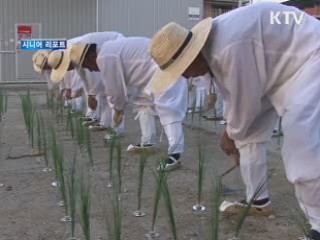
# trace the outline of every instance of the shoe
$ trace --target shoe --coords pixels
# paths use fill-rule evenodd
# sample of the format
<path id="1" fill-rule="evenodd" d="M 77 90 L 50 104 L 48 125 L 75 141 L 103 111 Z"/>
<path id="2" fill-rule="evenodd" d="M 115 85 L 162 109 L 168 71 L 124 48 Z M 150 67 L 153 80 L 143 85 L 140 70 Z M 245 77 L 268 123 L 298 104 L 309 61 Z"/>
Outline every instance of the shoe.
<path id="1" fill-rule="evenodd" d="M 283 133 L 278 131 L 279 130 L 274 129 L 272 133 L 272 138 L 280 137 L 283 136 Z"/>
<path id="2" fill-rule="evenodd" d="M 143 153 L 148 154 L 154 154 L 158 152 L 158 150 L 155 146 L 154 148 L 154 144 L 140 144 L 132 145 L 132 144 L 127 147 L 127 151 L 131 153 L 139 154 Z"/>
<path id="3" fill-rule="evenodd" d="M 215 115 L 209 116 L 203 115 L 202 117 L 206 119 L 206 120 L 213 121 L 222 121 L 223 119 L 223 117 L 221 116 L 213 116 Z"/>
<path id="4" fill-rule="evenodd" d="M 262 216 L 269 217 L 273 215 L 273 210 L 269 205 L 272 203 L 267 199 L 263 199 L 261 200 L 255 201 L 252 205 L 249 211 L 248 215 L 253 216 Z M 223 214 L 228 215 L 236 215 L 241 214 L 248 205 L 248 204 L 244 199 L 243 201 L 237 202 L 231 202 L 225 201 L 221 204 L 219 209 Z"/>
<path id="5" fill-rule="evenodd" d="M 305 239 L 312 240 L 320 240 L 320 233 L 317 231 L 312 229 L 309 234 L 309 236 Z"/>
<path id="6" fill-rule="evenodd" d="M 123 137 L 123 134 L 121 133 L 108 133 L 104 136 L 104 140 L 106 143 L 110 143 L 113 138 L 115 137 L 119 137 L 119 138 Z"/>
<path id="7" fill-rule="evenodd" d="M 189 114 L 194 113 L 199 113 L 200 112 L 200 108 L 196 108 L 193 110 L 194 109 L 190 109 L 187 111 Z"/>
<path id="8" fill-rule="evenodd" d="M 227 124 L 226 120 L 222 120 L 218 123 L 221 125 L 226 125 Z"/>
<path id="9" fill-rule="evenodd" d="M 164 171 L 166 172 L 175 170 L 181 167 L 181 162 L 179 161 L 180 155 L 181 154 L 171 154 L 173 155 L 169 155 L 167 159 L 165 160 L 164 164 L 160 164 L 160 166 L 156 169 L 159 171 Z"/>
<path id="10" fill-rule="evenodd" d="M 86 121 L 81 124 L 84 126 L 93 126 L 99 124 L 99 121 L 96 119 L 95 119 L 91 121 Z"/>
<path id="11" fill-rule="evenodd" d="M 80 118 L 81 120 L 86 122 L 87 121 L 91 121 L 95 120 L 90 117 L 86 116 L 83 116 Z"/>
<path id="12" fill-rule="evenodd" d="M 96 124 L 98 125 L 93 125 L 89 126 L 89 130 L 92 131 L 105 131 L 109 129 L 109 128 L 106 127 L 100 124 Z"/>

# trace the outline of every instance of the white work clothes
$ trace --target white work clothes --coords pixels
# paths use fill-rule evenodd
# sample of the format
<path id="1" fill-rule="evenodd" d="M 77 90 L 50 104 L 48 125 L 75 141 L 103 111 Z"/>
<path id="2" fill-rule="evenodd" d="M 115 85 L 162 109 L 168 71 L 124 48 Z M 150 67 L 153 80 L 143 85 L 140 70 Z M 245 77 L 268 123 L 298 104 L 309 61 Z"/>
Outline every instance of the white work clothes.
<path id="1" fill-rule="evenodd" d="M 288 180 L 294 184 L 296 190 L 299 203 L 304 211 L 311 211 L 306 214 L 311 225 L 319 231 L 320 207 L 320 180 L 320 106 L 319 102 L 320 90 L 320 41 L 320 22 L 316 19 L 295 8 L 273 3 L 261 3 L 240 8 L 213 19 L 212 30 L 202 52 L 207 61 L 226 102 L 227 130 L 230 137 L 235 140 L 246 141 L 252 125 L 264 112 L 269 110 L 267 106 L 271 103 L 272 107 L 282 119 L 284 139 L 282 150 L 283 159 Z M 277 12 L 293 12 L 298 16 L 303 14 L 303 23 L 299 25 L 292 21 L 288 24 L 270 24 L 270 11 Z M 285 16 L 281 14 L 280 21 L 285 22 Z M 235 28 L 240 22 L 242 27 Z"/>
<path id="2" fill-rule="evenodd" d="M 100 119 L 104 108 L 103 103 L 101 105 L 101 101 L 104 101 L 105 96 L 105 92 L 104 85 L 102 81 L 101 72 L 91 72 L 86 69 L 77 69 L 78 73 L 83 81 L 83 85 L 86 96 L 91 95 L 95 95 L 98 105 L 96 110 L 89 109 L 89 106 L 87 110 L 87 115 L 93 117 L 91 118 Z M 71 39 L 69 40 L 71 44 L 80 43 L 78 42 L 85 43 L 96 43 L 99 50 L 102 44 L 108 41 L 111 41 L 123 38 L 125 37 L 122 34 L 117 32 L 92 32 L 94 33 L 89 33 L 76 38 Z M 106 120 L 104 119 L 101 121 L 103 122 Z M 105 118 L 107 115 L 102 116 Z"/>
<path id="3" fill-rule="evenodd" d="M 66 89 L 71 89 L 71 90 L 73 94 L 81 89 L 83 86 L 81 79 L 76 70 L 73 70 L 69 71 L 65 74 L 64 79 Z"/>
<path id="4" fill-rule="evenodd" d="M 51 90 L 58 84 L 53 83 L 50 76 L 51 74 L 51 70 L 43 70 L 42 72 L 42 76 L 44 76 L 47 83 L 47 86 L 49 90 Z"/>
<path id="5" fill-rule="evenodd" d="M 271 139 L 272 131 L 275 121 L 276 123 L 277 116 L 275 110 L 271 108 L 271 104 L 269 104 L 269 108 L 258 118 L 256 118 L 248 132 L 248 140 L 244 141 L 243 140 L 239 141 L 235 140 L 235 143 L 240 153 L 240 165 L 241 175 L 243 180 L 246 187 L 246 195 L 248 203 L 254 195 L 258 188 L 265 186 L 261 189 L 260 194 L 256 200 L 264 199 L 269 197 L 267 186 L 268 175 L 267 154 L 267 149 Z"/>
<path id="6" fill-rule="evenodd" d="M 100 124 L 106 127 L 107 127 L 115 128 L 114 118 L 115 112 L 114 110 L 108 101 L 108 99 L 109 98 L 105 97 L 101 100 L 100 107 L 101 105 L 101 113 L 102 111 L 101 117 Z M 118 133 L 123 133 L 124 131 L 124 117 L 122 123 L 114 130 Z"/>
<path id="7" fill-rule="evenodd" d="M 303 12 L 297 9 L 274 3 L 261 3 L 237 9 L 213 19 L 212 30 L 202 52 L 210 67 L 226 103 L 227 129 L 229 135 L 233 140 L 246 141 L 248 132 L 256 118 L 260 116 L 270 103 L 277 112 L 279 116 L 283 116 L 283 130 L 284 136 L 283 157 L 288 179 L 293 182 L 307 181 L 320 178 L 320 142 L 319 129 L 320 109 L 317 105 L 320 87 L 320 75 L 319 62 L 313 65 L 314 69 L 310 67 L 319 55 L 320 41 L 320 22 L 316 19 L 305 14 L 303 18 L 303 24 L 299 25 L 294 23 L 276 25 L 270 24 L 270 12 L 292 11 L 299 15 Z M 231 28 L 235 26 L 241 22 L 241 28 Z M 304 108 L 300 107 L 302 101 Z M 282 16 L 281 21 L 286 20 Z"/>
<path id="8" fill-rule="evenodd" d="M 141 37 L 133 37 L 105 43 L 98 52 L 97 63 L 100 70 L 104 78 L 105 89 L 111 105 L 116 109 L 123 110 L 130 100 L 135 105 L 138 116 L 141 129 L 141 144 L 155 143 L 155 115 L 154 106 L 155 104 L 162 125 L 170 124 L 176 122 L 181 122 L 185 116 L 187 105 L 187 83 L 184 78 L 173 85 L 173 89 L 163 93 L 163 97 L 155 100 L 151 94 L 150 87 L 151 79 L 157 68 L 148 51 L 150 39 Z M 176 142 L 170 140 L 168 144 Z M 167 135 L 168 139 L 172 139 L 172 137 Z"/>
<path id="9" fill-rule="evenodd" d="M 268 174 L 267 153 L 268 143 L 250 143 L 239 149 L 240 155 L 240 168 L 242 179 L 246 187 L 246 199 L 249 203 L 257 190 L 257 189 L 261 188 L 258 197 L 254 200 L 260 200 L 265 198 L 269 198 L 269 195 L 267 187 Z"/>
<path id="10" fill-rule="evenodd" d="M 148 52 L 148 47 L 150 40 L 147 38 L 138 37 L 136 38 L 127 38 L 115 41 L 104 43 L 98 52 L 97 63 L 104 80 L 106 91 L 106 95 L 110 97 L 110 102 L 114 107 L 115 109 L 122 110 L 125 108 L 127 102 L 131 99 L 133 103 L 145 106 L 153 106 L 153 98 L 145 93 L 144 91 L 155 71 L 156 66 Z"/>
<path id="11" fill-rule="evenodd" d="M 320 179 L 316 179 L 308 182 L 299 183 L 295 184 L 295 191 L 296 197 L 299 201 L 300 206 L 309 220 L 309 222 L 312 228 L 313 229 L 319 232 L 320 232 L 320 190 L 319 192 L 320 186 Z"/>
<path id="12" fill-rule="evenodd" d="M 159 116 L 162 125 L 166 125 L 175 122 L 182 122 L 184 119 L 186 114 L 187 108 L 188 85 L 187 81 L 184 77 L 180 77 L 180 79 L 174 83 L 171 87 L 159 95 L 154 101 L 156 110 Z"/>

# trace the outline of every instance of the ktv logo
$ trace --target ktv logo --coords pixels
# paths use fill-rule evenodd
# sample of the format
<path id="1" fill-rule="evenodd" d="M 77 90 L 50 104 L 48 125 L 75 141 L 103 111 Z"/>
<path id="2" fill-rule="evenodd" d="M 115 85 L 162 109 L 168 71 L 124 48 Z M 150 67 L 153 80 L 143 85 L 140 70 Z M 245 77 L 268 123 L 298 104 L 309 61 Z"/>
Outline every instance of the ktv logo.
<path id="1" fill-rule="evenodd" d="M 270 24 L 276 25 L 274 24 L 281 25 L 283 24 L 288 25 L 294 23 L 300 25 L 303 23 L 303 19 L 305 15 L 305 13 L 303 12 L 299 13 L 294 11 L 283 11 L 275 12 L 271 11 L 270 14 Z"/>

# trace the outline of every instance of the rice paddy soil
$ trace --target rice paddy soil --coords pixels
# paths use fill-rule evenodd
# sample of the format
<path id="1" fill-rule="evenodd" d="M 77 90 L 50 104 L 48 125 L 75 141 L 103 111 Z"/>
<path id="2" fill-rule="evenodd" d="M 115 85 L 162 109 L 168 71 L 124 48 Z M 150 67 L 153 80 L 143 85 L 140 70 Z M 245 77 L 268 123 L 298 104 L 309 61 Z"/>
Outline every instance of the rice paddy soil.
<path id="1" fill-rule="evenodd" d="M 63 240 L 69 238 L 70 224 L 59 221 L 64 215 L 64 209 L 58 206 L 59 198 L 59 190 L 50 185 L 55 180 L 54 172 L 43 172 L 44 162 L 37 157 L 27 157 L 31 150 L 28 139 L 23 117 L 19 95 L 23 93 L 24 88 L 9 87 L 8 111 L 5 120 L 1 123 L 0 138 L 0 183 L 5 184 L 0 189 L 0 240 Z M 169 185 L 174 207 L 174 211 L 179 240 L 210 240 L 212 195 L 213 189 L 212 178 L 213 174 L 221 174 L 234 164 L 233 160 L 223 154 L 219 147 L 220 135 L 225 127 L 202 119 L 197 114 L 192 121 L 189 115 L 185 122 L 185 152 L 182 157 L 182 168 L 169 174 Z M 139 157 L 126 153 L 126 148 L 130 143 L 139 143 L 140 133 L 138 122 L 134 120 L 130 109 L 126 111 L 125 136 L 122 140 L 122 148 L 124 169 L 123 176 L 123 186 L 125 190 L 122 196 L 123 202 L 123 239 L 130 240 L 140 240 L 145 239 L 145 234 L 150 231 L 155 190 L 155 181 L 152 172 L 158 167 L 158 157 L 152 157 L 147 160 L 142 196 L 142 209 L 147 215 L 140 218 L 132 216 L 132 212 L 137 209 L 137 196 Z M 256 217 L 248 217 L 245 222 L 240 235 L 240 239 L 249 240 L 286 239 L 290 240 L 297 239 L 302 235 L 294 220 L 293 213 L 298 207 L 294 195 L 293 188 L 286 179 L 279 149 L 277 149 L 277 138 L 270 144 L 269 165 L 272 175 L 269 182 L 269 189 L 275 214 L 274 218 Z M 91 172 L 91 240 L 107 240 L 106 216 L 110 214 L 107 209 L 110 203 L 108 197 L 111 191 L 107 186 L 109 182 L 109 168 L 108 164 L 109 148 L 103 141 L 104 132 L 98 132 L 91 135 L 94 161 L 97 170 Z M 198 144 L 201 144 L 207 157 L 207 166 L 203 189 L 203 203 L 207 208 L 205 212 L 197 213 L 193 212 L 192 206 L 196 204 L 197 194 Z M 165 206 L 162 198 L 156 225 L 156 231 L 160 233 L 160 240 L 166 240 L 173 239 Z M 227 240 L 232 238 L 238 217 L 223 217 L 221 218 L 220 233 L 220 239 Z M 46 86 L 40 86 L 33 89 L 31 94 L 42 107 L 46 121 L 53 121 L 52 115 L 46 109 Z M 72 159 L 74 147 L 69 133 L 64 130 L 65 126 L 60 126 L 59 137 L 64 149 L 66 160 Z M 223 178 L 223 182 L 227 187 L 240 189 L 243 187 L 238 169 Z M 242 191 L 236 195 L 225 197 L 229 200 L 240 200 L 244 198 L 244 192 Z M 167 143 L 164 135 L 160 144 L 163 155 L 166 154 Z M 79 239 L 83 239 L 79 223 L 77 223 L 76 235 Z M 158 136 L 162 131 L 158 123 Z"/>

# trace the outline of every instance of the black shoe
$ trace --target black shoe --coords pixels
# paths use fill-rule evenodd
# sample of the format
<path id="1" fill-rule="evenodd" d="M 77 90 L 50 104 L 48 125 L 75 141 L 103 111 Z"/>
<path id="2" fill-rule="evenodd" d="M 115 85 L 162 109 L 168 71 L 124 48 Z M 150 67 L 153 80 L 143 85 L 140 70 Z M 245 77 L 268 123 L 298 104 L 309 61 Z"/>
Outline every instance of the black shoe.
<path id="1" fill-rule="evenodd" d="M 182 166 L 180 160 L 179 162 L 180 154 L 170 154 L 166 160 L 165 159 L 164 165 L 160 164 L 160 166 L 156 169 L 159 171 L 172 171 Z"/>
<path id="2" fill-rule="evenodd" d="M 308 237 L 310 240 L 320 240 L 320 233 L 319 232 L 315 230 L 311 230 Z"/>

